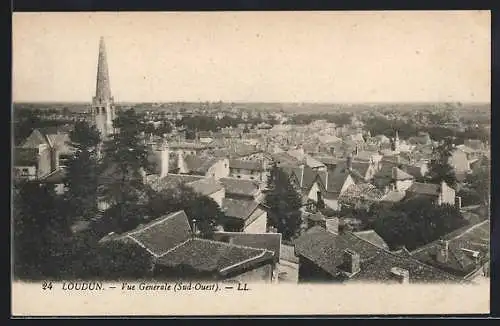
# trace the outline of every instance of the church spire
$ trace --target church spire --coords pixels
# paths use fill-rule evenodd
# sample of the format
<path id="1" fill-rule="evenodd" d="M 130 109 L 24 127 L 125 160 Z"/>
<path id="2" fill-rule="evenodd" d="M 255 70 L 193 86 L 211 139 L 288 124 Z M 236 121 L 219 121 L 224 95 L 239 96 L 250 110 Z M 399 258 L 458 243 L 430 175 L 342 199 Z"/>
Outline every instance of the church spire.
<path id="1" fill-rule="evenodd" d="M 109 78 L 109 74 L 107 60 L 105 42 L 102 36 L 99 43 L 99 49 L 96 82 L 96 88 L 95 95 L 92 102 L 92 110 L 97 127 L 100 132 L 102 137 L 106 138 L 113 133 L 113 121 L 115 117 L 114 106 L 113 104 L 114 100 L 111 94 Z"/>
<path id="2" fill-rule="evenodd" d="M 95 94 L 96 100 L 102 103 L 106 103 L 111 101 L 111 93 L 109 79 L 109 75 L 107 61 L 106 51 L 104 39 L 103 37 L 100 38 L 99 49 L 98 64 L 97 71 L 96 92 Z"/>

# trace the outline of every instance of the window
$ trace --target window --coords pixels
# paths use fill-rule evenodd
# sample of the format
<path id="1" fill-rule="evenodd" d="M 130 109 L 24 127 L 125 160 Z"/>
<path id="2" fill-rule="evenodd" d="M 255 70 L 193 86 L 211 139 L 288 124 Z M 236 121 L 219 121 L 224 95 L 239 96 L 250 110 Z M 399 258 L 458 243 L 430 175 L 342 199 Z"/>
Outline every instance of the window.
<path id="1" fill-rule="evenodd" d="M 254 180 L 254 177 L 252 176 L 249 178 L 252 180 Z"/>

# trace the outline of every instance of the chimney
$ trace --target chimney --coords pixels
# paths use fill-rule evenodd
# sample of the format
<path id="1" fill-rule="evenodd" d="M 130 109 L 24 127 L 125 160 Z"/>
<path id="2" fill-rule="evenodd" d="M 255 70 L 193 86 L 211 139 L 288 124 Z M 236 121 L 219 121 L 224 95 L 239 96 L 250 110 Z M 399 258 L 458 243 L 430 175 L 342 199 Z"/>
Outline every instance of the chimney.
<path id="1" fill-rule="evenodd" d="M 198 220 L 194 219 L 192 221 L 192 231 L 193 235 L 195 235 L 199 234 L 199 231 L 197 225 L 197 221 Z"/>
<path id="2" fill-rule="evenodd" d="M 176 173 L 182 174 L 180 173 L 185 173 L 185 167 L 184 169 L 185 164 L 184 159 L 184 155 L 182 150 L 179 150 L 178 153 L 178 157 L 177 164 L 178 172 Z"/>
<path id="3" fill-rule="evenodd" d="M 333 217 L 331 218 L 327 218 L 326 221 L 326 230 L 330 232 L 338 234 L 339 232 L 339 218 L 337 217 Z"/>
<path id="4" fill-rule="evenodd" d="M 462 200 L 461 196 L 456 196 L 456 207 L 457 209 L 461 209 L 462 205 Z"/>
<path id="5" fill-rule="evenodd" d="M 360 270 L 360 257 L 358 253 L 349 249 L 344 250 L 343 259 L 343 264 L 346 272 L 350 274 L 354 274 L 359 272 Z"/>
<path id="6" fill-rule="evenodd" d="M 397 172 L 398 168 L 397 167 L 393 167 L 392 170 L 392 180 L 397 180 Z"/>
<path id="7" fill-rule="evenodd" d="M 409 271 L 405 269 L 397 267 L 393 267 L 390 271 L 391 277 L 392 279 L 397 281 L 399 283 L 404 284 L 408 284 L 409 282 Z"/>
<path id="8" fill-rule="evenodd" d="M 440 240 L 439 243 L 439 247 L 436 256 L 436 260 L 440 263 L 447 263 L 448 259 L 449 249 L 449 241 L 445 240 Z"/>

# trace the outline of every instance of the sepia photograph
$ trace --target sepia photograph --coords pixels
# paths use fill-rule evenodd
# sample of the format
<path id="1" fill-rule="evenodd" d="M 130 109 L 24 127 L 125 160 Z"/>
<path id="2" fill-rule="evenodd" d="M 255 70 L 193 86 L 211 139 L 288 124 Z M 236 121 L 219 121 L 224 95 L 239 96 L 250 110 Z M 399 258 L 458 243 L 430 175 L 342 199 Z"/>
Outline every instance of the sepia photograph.
<path id="1" fill-rule="evenodd" d="M 11 219 L 13 306 L 22 314 L 43 314 L 42 306 L 56 314 L 95 312 L 116 307 L 123 314 L 139 314 L 139 305 L 149 314 L 220 314 L 285 313 L 400 313 L 406 299 L 409 312 L 427 313 L 446 300 L 455 312 L 488 312 L 490 264 L 491 105 L 490 11 L 320 11 L 316 12 L 117 12 L 13 13 L 12 20 L 12 204 Z M 176 299 L 185 304 L 181 313 L 171 304 Z M 411 299 L 431 305 L 410 308 Z M 215 308 L 200 307 L 203 302 L 212 302 Z M 323 292 L 330 302 L 318 303 Z M 386 302 L 370 307 L 372 299 Z"/>

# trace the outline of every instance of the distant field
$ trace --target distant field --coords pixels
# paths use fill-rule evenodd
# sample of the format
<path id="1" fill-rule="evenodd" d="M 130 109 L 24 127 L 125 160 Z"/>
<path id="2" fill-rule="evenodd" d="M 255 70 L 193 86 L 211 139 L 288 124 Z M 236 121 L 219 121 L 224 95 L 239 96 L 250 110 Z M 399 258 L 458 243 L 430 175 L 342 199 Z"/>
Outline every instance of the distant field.
<path id="1" fill-rule="evenodd" d="M 408 111 L 435 109 L 453 109 L 463 112 L 485 113 L 489 114 L 491 109 L 489 103 L 391 103 L 352 103 L 348 104 L 344 103 L 256 103 L 198 102 L 176 102 L 154 103 L 139 103 L 123 102 L 116 105 L 119 107 L 133 107 L 139 110 L 161 110 L 184 109 L 188 110 L 201 108 L 209 110 L 218 109 L 236 109 L 245 110 L 280 111 L 294 113 L 317 113 L 340 112 L 354 112 L 384 109 L 394 110 L 403 112 Z M 89 109 L 91 104 L 90 102 L 75 102 L 71 103 L 55 102 L 51 103 L 46 102 L 42 103 L 14 103 L 14 110 L 26 108 L 37 109 L 62 109 L 66 108 L 72 112 L 82 112 Z"/>

